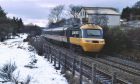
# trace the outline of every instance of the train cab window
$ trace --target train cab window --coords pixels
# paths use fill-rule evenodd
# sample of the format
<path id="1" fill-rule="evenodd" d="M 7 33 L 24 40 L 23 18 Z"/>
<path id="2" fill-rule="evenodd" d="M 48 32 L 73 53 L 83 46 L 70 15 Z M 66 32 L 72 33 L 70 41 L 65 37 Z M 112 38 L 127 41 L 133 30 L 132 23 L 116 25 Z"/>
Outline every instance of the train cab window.
<path id="1" fill-rule="evenodd" d="M 80 31 L 76 30 L 78 31 L 72 31 L 72 37 L 80 37 Z"/>
<path id="2" fill-rule="evenodd" d="M 86 38 L 92 38 L 90 37 L 97 38 L 103 38 L 103 35 L 102 30 L 98 29 L 85 29 L 87 30 L 83 30 L 83 34 L 84 32 L 83 37 Z"/>
<path id="3" fill-rule="evenodd" d="M 97 36 L 101 35 L 101 34 L 100 30 L 87 30 L 87 35 L 90 36 Z"/>

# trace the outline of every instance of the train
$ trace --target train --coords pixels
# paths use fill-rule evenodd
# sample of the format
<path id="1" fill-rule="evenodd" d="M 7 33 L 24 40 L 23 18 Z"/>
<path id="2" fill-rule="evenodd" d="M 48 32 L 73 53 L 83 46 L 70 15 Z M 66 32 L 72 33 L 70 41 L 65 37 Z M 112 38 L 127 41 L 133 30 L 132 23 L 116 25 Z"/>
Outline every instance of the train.
<path id="1" fill-rule="evenodd" d="M 97 53 L 101 51 L 105 44 L 105 41 L 103 37 L 103 30 L 100 26 L 93 24 L 86 24 L 82 25 L 78 25 L 70 26 L 63 27 L 51 28 L 43 29 L 43 31 L 42 35 L 48 40 L 52 42 L 52 41 L 58 43 L 60 43 L 66 46 L 70 46 L 68 47 L 75 49 L 80 49 L 84 52 L 93 52 Z"/>

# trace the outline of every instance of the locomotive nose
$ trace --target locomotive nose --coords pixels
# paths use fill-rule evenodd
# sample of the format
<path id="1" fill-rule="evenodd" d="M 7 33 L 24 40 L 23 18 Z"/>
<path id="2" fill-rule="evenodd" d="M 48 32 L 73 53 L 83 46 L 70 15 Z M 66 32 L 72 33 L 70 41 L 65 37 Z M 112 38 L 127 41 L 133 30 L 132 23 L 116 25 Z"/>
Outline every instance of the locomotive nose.
<path id="1" fill-rule="evenodd" d="M 98 39 L 94 40 L 89 39 L 91 40 L 87 39 L 89 40 L 85 39 L 87 40 L 83 40 L 81 44 L 81 46 L 82 46 L 84 51 L 89 52 L 100 52 L 104 45 L 105 45 L 105 41 L 102 39 L 101 39 L 96 40 Z"/>

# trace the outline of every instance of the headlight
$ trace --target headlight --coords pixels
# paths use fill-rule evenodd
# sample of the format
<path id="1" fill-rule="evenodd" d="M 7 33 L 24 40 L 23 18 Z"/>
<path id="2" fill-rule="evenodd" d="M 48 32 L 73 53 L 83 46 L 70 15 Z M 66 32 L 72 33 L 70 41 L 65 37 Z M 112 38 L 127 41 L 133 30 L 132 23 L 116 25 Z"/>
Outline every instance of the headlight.
<path id="1" fill-rule="evenodd" d="M 104 41 L 100 41 L 100 43 L 104 43 Z"/>

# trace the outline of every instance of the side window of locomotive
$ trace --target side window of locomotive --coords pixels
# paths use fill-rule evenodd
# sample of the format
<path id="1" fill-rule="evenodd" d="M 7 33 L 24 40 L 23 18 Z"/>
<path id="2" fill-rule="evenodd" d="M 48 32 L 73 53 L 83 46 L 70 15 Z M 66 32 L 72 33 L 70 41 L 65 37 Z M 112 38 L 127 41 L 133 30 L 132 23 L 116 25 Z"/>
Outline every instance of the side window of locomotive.
<path id="1" fill-rule="evenodd" d="M 82 38 L 82 33 L 83 32 L 79 31 L 79 38 Z"/>
<path id="2" fill-rule="evenodd" d="M 72 31 L 72 37 L 79 37 L 79 31 Z"/>
<path id="3" fill-rule="evenodd" d="M 64 36 L 68 36 L 67 33 L 67 31 L 65 30 L 63 31 L 64 35 L 63 33 Z"/>
<path id="4" fill-rule="evenodd" d="M 65 33 L 67 37 L 71 37 L 72 36 L 71 31 L 72 30 L 66 30 Z"/>

